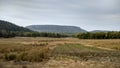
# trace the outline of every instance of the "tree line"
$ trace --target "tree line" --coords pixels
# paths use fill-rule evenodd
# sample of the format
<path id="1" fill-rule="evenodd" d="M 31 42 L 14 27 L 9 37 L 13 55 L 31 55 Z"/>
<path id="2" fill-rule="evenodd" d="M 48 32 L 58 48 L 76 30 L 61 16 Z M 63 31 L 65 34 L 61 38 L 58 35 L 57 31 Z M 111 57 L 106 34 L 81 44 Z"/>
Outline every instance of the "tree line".
<path id="1" fill-rule="evenodd" d="M 80 33 L 74 36 L 80 39 L 120 39 L 120 31 L 112 31 L 110 32 L 92 32 Z"/>
<path id="2" fill-rule="evenodd" d="M 17 37 L 50 37 L 59 38 L 64 37 L 68 37 L 68 35 L 64 34 L 54 33 L 40 32 L 31 32 L 17 31 L 12 31 L 0 30 L 0 37 L 3 38 Z"/>
<path id="3" fill-rule="evenodd" d="M 115 31 L 107 32 L 93 32 L 79 33 L 74 35 L 62 34 L 58 33 L 54 33 L 40 32 L 32 32 L 18 31 L 12 31 L 0 30 L 0 38 L 4 38 L 19 37 L 51 37 L 56 38 L 69 37 L 73 37 L 73 36 L 78 38 L 81 39 L 120 39 L 120 30 L 119 32 Z"/>

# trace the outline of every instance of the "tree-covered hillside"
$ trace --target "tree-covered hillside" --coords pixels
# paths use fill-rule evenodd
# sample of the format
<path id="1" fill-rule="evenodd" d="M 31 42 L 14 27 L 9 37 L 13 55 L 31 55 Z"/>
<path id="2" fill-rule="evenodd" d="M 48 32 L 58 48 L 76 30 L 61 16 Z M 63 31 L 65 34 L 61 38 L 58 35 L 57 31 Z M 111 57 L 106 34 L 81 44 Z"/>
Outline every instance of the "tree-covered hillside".
<path id="1" fill-rule="evenodd" d="M 0 20 L 0 38 L 4 38 L 17 37 L 53 37 L 57 38 L 64 37 L 68 37 L 68 35 L 56 33 L 52 33 L 40 32 L 36 32 L 26 28 L 18 26 L 9 22 Z"/>
<path id="2" fill-rule="evenodd" d="M 0 30 L 11 31 L 19 31 L 26 32 L 30 32 L 32 31 L 26 28 L 22 27 L 21 27 L 11 23 L 6 21 L 0 20 Z"/>

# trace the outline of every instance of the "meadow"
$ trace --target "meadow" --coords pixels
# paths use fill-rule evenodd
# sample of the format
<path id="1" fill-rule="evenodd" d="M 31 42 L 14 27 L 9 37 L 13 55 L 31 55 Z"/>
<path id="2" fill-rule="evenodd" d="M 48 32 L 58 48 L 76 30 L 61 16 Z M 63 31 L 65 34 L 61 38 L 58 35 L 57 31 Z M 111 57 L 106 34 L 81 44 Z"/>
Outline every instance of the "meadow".
<path id="1" fill-rule="evenodd" d="M 0 68 L 120 68 L 120 40 L 118 39 L 100 39 L 102 40 L 94 39 L 86 39 L 68 38 L 55 38 L 35 37 L 37 38 L 31 37 L 18 37 L 14 38 L 1 38 L 0 41 Z"/>

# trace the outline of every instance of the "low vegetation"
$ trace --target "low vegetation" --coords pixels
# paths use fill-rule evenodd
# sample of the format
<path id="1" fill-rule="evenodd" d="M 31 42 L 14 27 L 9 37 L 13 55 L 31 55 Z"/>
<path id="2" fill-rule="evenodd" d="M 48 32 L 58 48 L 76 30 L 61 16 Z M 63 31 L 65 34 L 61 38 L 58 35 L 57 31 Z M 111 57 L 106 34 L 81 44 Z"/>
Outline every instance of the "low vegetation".
<path id="1" fill-rule="evenodd" d="M 40 47 L 42 46 L 37 47 L 33 46 L 24 46 L 26 47 L 22 46 L 23 47 L 18 49 L 18 47 L 16 50 L 16 47 L 10 48 L 9 47 L 9 51 L 8 48 L 4 50 L 3 49 L 0 51 L 1 55 L 2 55 L 0 59 L 2 59 L 6 61 L 23 61 L 36 62 L 40 62 L 44 60 L 44 59 L 48 59 L 49 57 L 48 52 L 49 54 L 49 48 L 43 47 L 44 46 Z"/>
<path id="2" fill-rule="evenodd" d="M 72 45 L 74 44 L 71 44 L 67 45 L 63 45 L 59 46 L 54 49 L 52 55 L 53 53 L 53 56 L 57 55 L 55 56 L 62 56 L 60 55 L 65 56 L 63 55 L 68 56 L 79 57 L 80 59 L 87 60 L 89 58 L 96 58 L 100 57 L 98 58 L 102 57 L 100 58 L 105 57 L 120 57 L 120 52 L 118 52 L 118 53 L 105 50 L 94 47 L 90 47 L 77 44 Z"/>
<path id="3" fill-rule="evenodd" d="M 30 37 L 17 37 L 15 38 L 1 38 L 0 41 L 0 64 L 1 68 L 57 68 L 61 67 L 65 68 L 69 68 L 75 65 L 79 67 L 84 66 L 81 68 L 85 68 L 83 67 L 86 66 L 86 68 L 110 68 L 110 67 L 114 68 L 114 67 L 118 68 L 120 67 L 119 62 L 120 64 L 120 53 L 119 48 L 120 41 L 119 39 L 103 40 L 94 40 L 86 39 L 68 38 L 50 38 L 38 37 L 34 38 Z M 100 48 L 98 47 L 108 48 L 112 49 L 112 46 L 116 47 L 117 49 L 113 48 L 116 50 L 109 50 Z M 95 66 L 89 66 L 93 64 Z M 65 64 L 67 65 L 62 65 Z M 65 62 L 62 62 L 63 61 Z M 88 63 L 90 64 L 87 64 Z M 84 64 L 86 65 L 83 65 Z M 79 65 L 81 66 L 78 66 Z M 99 66 L 96 66 L 97 65 Z"/>
<path id="4" fill-rule="evenodd" d="M 115 50 L 120 50 L 120 40 L 118 39 L 110 39 L 112 40 L 108 39 L 104 40 L 106 39 L 98 40 L 99 39 L 94 40 L 96 39 L 91 40 L 89 39 L 87 40 L 81 40 L 81 44 L 82 42 L 85 46 L 86 45 L 90 46 L 88 45 L 95 47 L 107 48 Z"/>

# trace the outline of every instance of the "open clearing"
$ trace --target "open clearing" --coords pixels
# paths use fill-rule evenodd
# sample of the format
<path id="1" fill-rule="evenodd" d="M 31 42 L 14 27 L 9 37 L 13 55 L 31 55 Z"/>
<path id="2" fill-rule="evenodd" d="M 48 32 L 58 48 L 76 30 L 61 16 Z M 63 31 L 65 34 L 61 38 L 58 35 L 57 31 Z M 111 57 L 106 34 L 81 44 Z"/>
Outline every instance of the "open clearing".
<path id="1" fill-rule="evenodd" d="M 120 40 L 118 39 L 97 40 L 85 39 L 69 38 L 46 38 L 42 37 L 32 38 L 20 37 L 16 37 L 18 38 L 10 38 L 6 39 L 2 38 L 0 40 L 0 68 L 120 68 Z"/>

